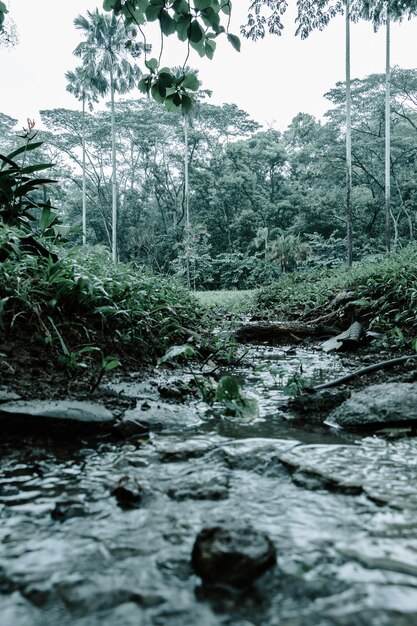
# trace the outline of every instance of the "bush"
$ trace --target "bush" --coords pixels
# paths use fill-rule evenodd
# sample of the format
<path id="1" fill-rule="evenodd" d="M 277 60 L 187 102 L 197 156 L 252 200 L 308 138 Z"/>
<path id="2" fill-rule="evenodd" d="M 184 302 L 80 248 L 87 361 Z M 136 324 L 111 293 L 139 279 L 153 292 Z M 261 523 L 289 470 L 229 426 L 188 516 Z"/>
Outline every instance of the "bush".
<path id="1" fill-rule="evenodd" d="M 73 249 L 66 253 L 61 251 L 61 258 L 28 252 L 21 244 L 20 232 L 0 224 L 0 251 L 5 257 L 0 267 L 0 328 L 4 334 L 23 335 L 39 340 L 52 347 L 55 354 L 66 356 L 87 346 L 97 346 L 130 355 L 142 361 L 153 359 L 165 352 L 168 346 L 184 337 L 182 326 L 195 326 L 198 313 L 197 301 L 174 281 L 154 276 L 141 268 L 125 264 L 113 264 L 104 249 L 85 251 Z"/>
<path id="2" fill-rule="evenodd" d="M 340 290 L 353 290 L 355 299 L 353 304 L 356 319 L 364 321 L 374 330 L 388 332 L 407 341 L 417 337 L 417 247 L 414 243 L 393 255 L 375 255 L 354 264 L 350 271 L 344 266 L 332 269 L 307 271 L 284 275 L 270 287 L 260 290 L 257 300 L 257 310 L 265 315 L 292 318 L 321 307 L 325 309 Z"/>

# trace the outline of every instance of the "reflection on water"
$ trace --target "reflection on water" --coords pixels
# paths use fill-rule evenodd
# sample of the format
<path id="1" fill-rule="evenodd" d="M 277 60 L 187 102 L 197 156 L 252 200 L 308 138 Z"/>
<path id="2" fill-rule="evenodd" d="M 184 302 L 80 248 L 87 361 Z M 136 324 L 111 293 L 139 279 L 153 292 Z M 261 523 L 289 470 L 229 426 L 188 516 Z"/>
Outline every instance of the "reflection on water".
<path id="1" fill-rule="evenodd" d="M 402 625 L 417 623 L 417 533 L 415 511 L 417 504 L 417 456 L 414 438 L 387 442 L 372 436 L 355 442 L 335 436 L 323 426 L 305 427 L 288 419 L 279 380 L 268 369 L 270 364 L 292 374 L 301 364 L 306 378 L 334 378 L 345 371 L 339 357 L 298 348 L 295 354 L 288 354 L 284 348 L 255 347 L 250 356 L 263 370 L 241 366 L 236 373 L 260 403 L 260 417 L 252 421 L 213 415 L 200 405 L 195 408 L 203 415 L 200 426 L 157 432 L 144 442 L 124 444 L 82 442 L 68 447 L 34 440 L 0 442 L 0 626 L 160 626 L 263 626 Z M 226 589 L 204 589 L 190 567 L 190 555 L 195 536 L 204 525 L 226 523 L 231 520 L 245 521 L 268 533 L 277 548 L 278 565 L 242 595 Z M 120 507 L 111 491 L 125 476 L 142 487 L 144 495 L 140 506 L 126 510 Z"/>

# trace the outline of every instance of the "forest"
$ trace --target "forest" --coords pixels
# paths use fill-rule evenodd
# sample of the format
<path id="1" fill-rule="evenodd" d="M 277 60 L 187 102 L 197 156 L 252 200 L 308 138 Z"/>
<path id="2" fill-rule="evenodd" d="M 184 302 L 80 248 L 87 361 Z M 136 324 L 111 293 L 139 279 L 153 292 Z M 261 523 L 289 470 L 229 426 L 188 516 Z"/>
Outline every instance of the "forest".
<path id="1" fill-rule="evenodd" d="M 339 83 L 325 95 L 330 104 L 323 123 L 300 111 L 284 132 L 263 128 L 233 103 L 217 106 L 202 99 L 191 116 L 176 115 L 146 97 L 139 100 L 123 99 L 115 104 L 117 199 L 117 254 L 119 261 L 137 263 L 161 274 L 177 276 L 187 284 L 186 267 L 189 258 L 190 285 L 195 289 L 247 289 L 270 283 L 284 273 L 299 268 L 329 267 L 345 261 L 345 84 Z M 58 110 L 41 111 L 42 124 L 48 129 L 38 133 L 43 145 L 27 154 L 27 163 L 54 163 L 48 175 L 57 182 L 47 186 L 47 193 L 63 224 L 70 226 L 67 238 L 75 244 L 82 243 L 82 195 L 84 170 L 86 201 L 86 243 L 111 248 L 112 219 L 111 112 Z M 385 77 L 381 74 L 352 81 L 352 157 L 354 260 L 384 250 Z M 416 171 L 417 145 L 417 70 L 392 70 L 392 104 L 391 154 L 393 250 L 399 249 L 415 239 L 417 202 Z M 0 116 L 2 153 L 6 155 L 22 143 L 15 130 L 16 121 L 5 115 Z M 189 238 L 186 237 L 186 211 L 185 158 L 188 166 Z M 85 141 L 85 165 L 83 170 L 83 137 Z M 185 154 L 185 131 L 188 149 Z"/>

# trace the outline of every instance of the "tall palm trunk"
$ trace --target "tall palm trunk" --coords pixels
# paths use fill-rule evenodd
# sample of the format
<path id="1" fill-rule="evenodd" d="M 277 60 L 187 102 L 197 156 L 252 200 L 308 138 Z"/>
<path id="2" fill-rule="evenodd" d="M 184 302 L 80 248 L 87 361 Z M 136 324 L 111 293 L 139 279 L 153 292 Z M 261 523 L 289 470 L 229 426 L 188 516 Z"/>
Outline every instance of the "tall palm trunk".
<path id="1" fill-rule="evenodd" d="M 187 116 L 184 116 L 184 189 L 185 211 L 186 248 L 186 265 L 187 285 L 189 289 L 191 288 L 190 271 L 190 226 L 189 203 L 189 165 L 188 161 L 189 157 L 188 152 L 188 121 Z"/>
<path id="2" fill-rule="evenodd" d="M 82 242 L 84 247 L 86 244 L 86 152 L 85 129 L 85 95 L 83 92 L 82 105 Z"/>
<path id="3" fill-rule="evenodd" d="M 116 151 L 115 128 L 115 117 L 114 94 L 114 84 L 113 69 L 111 66 L 110 73 L 110 85 L 111 107 L 111 134 L 112 156 L 112 259 L 115 263 L 117 260 L 117 194 L 116 171 Z"/>
<path id="4" fill-rule="evenodd" d="M 345 58 L 346 64 L 346 73 L 345 77 L 346 87 L 346 208 L 347 230 L 347 262 L 349 267 L 351 267 L 353 258 L 353 246 L 352 242 L 353 234 L 353 228 L 352 224 L 353 220 L 352 201 L 352 166 L 351 143 L 351 90 L 350 67 L 350 0 L 346 0 L 346 40 L 345 38 L 346 50 Z"/>
<path id="5" fill-rule="evenodd" d="M 386 64 L 385 87 L 385 244 L 387 252 L 389 252 L 391 248 L 391 230 L 390 226 L 391 214 L 391 190 L 390 167 L 390 136 L 391 132 L 390 123 L 390 87 L 391 79 L 390 56 L 390 18 L 387 6 L 386 31 Z"/>

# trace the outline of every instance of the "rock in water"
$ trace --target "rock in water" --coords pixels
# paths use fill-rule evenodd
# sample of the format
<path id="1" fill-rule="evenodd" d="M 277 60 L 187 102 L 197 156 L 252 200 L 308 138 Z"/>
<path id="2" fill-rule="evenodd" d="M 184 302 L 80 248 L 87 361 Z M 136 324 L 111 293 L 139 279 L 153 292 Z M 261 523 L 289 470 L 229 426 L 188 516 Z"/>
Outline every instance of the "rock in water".
<path id="1" fill-rule="evenodd" d="M 249 526 L 236 525 L 231 527 L 208 527 L 201 530 L 196 539 L 192 553 L 192 564 L 195 571 L 205 583 L 229 585 L 238 588 L 243 588 L 249 585 L 258 577 L 275 564 L 276 560 L 276 553 L 274 545 L 267 535 Z"/>
<path id="2" fill-rule="evenodd" d="M 29 432 L 42 432 L 49 435 L 56 431 L 60 432 L 64 427 L 67 431 L 71 429 L 76 432 L 80 431 L 99 432 L 105 429 L 112 431 L 115 421 L 113 413 L 103 406 L 92 402 L 71 400 L 35 400 L 7 402 L 0 405 L 0 430 L 4 429 L 4 432 L 15 431 L 22 433 Z"/>
<path id="3" fill-rule="evenodd" d="M 417 426 L 417 383 L 389 383 L 372 385 L 358 392 L 352 393 L 351 397 L 342 404 L 329 415 L 327 422 L 331 425 L 337 425 L 352 429 L 356 428 L 377 427 L 390 424 L 415 422 Z"/>

